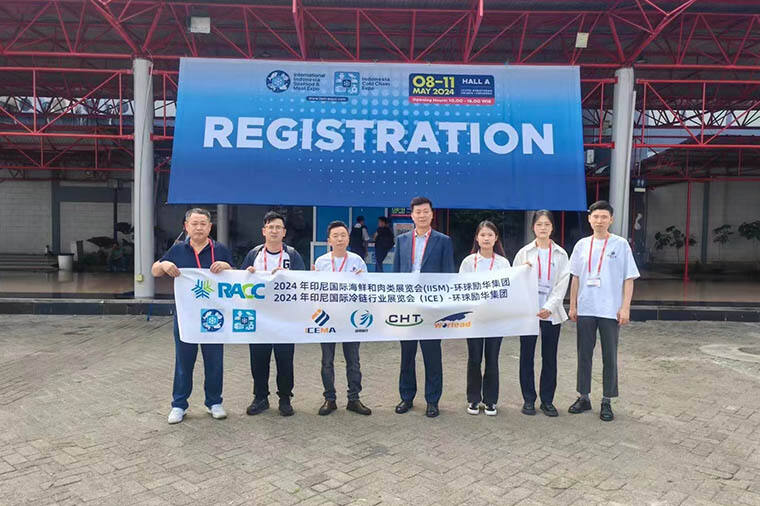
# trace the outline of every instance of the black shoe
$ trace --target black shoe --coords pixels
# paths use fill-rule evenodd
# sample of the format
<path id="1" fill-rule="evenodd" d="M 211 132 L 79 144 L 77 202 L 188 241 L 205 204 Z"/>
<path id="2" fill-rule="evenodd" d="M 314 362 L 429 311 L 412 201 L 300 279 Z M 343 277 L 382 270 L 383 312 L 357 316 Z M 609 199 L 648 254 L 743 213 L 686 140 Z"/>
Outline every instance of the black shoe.
<path id="1" fill-rule="evenodd" d="M 611 421 L 615 418 L 609 402 L 602 402 L 601 406 L 600 415 L 600 419 L 603 421 Z"/>
<path id="2" fill-rule="evenodd" d="M 434 418 L 438 416 L 439 414 L 439 410 L 437 405 L 436 404 L 428 403 L 427 406 L 426 412 L 426 416 L 430 418 Z"/>
<path id="3" fill-rule="evenodd" d="M 257 415 L 270 408 L 268 398 L 256 399 L 255 397 L 252 402 L 246 410 L 247 415 Z"/>
<path id="4" fill-rule="evenodd" d="M 358 400 L 348 401 L 346 408 L 347 410 L 363 415 L 371 415 L 372 412 L 370 408 L 366 407 L 361 401 L 357 399 Z"/>
<path id="5" fill-rule="evenodd" d="M 281 398 L 279 402 L 279 412 L 281 416 L 292 416 L 294 413 L 294 411 L 289 398 Z"/>
<path id="6" fill-rule="evenodd" d="M 552 417 L 556 417 L 558 416 L 558 412 L 556 408 L 550 403 L 546 403 L 548 404 L 541 403 L 540 406 L 540 410 L 547 416 Z"/>
<path id="7" fill-rule="evenodd" d="M 318 414 L 322 416 L 329 415 L 333 411 L 337 410 L 336 400 L 328 400 L 326 399 L 323 404 L 318 410 Z"/>
<path id="8" fill-rule="evenodd" d="M 578 414 L 592 409 L 592 407 L 589 399 L 586 398 L 578 397 L 576 401 L 569 407 L 568 412 L 572 414 Z"/>
<path id="9" fill-rule="evenodd" d="M 521 412 L 526 415 L 535 415 L 536 413 L 534 402 L 529 402 L 525 401 L 523 405 Z"/>
<path id="10" fill-rule="evenodd" d="M 395 412 L 398 414 L 402 414 L 408 412 L 413 406 L 413 402 L 411 401 L 406 401 L 402 400 L 395 408 Z"/>

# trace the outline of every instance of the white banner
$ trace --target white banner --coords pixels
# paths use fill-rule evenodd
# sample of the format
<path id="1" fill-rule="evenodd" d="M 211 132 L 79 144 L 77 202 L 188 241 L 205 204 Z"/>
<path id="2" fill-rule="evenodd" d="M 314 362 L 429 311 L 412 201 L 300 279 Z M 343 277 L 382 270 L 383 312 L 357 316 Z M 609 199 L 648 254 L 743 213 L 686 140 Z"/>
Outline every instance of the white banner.
<path id="1" fill-rule="evenodd" d="M 205 269 L 181 269 L 181 276 L 175 278 L 174 289 L 181 340 L 190 343 L 299 343 L 431 339 L 532 335 L 538 335 L 538 294 L 536 270 L 524 265 L 506 270 L 461 274 L 413 273 L 342 273 L 282 270 L 274 274 L 229 270 L 214 275 Z"/>

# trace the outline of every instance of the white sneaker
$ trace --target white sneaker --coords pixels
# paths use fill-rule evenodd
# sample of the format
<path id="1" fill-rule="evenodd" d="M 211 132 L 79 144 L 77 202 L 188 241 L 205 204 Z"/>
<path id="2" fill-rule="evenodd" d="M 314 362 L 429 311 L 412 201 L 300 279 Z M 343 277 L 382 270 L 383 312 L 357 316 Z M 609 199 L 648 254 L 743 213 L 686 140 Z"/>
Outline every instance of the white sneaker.
<path id="1" fill-rule="evenodd" d="M 494 416 L 497 414 L 497 410 L 495 405 L 493 404 L 485 404 L 485 406 L 484 411 L 487 416 Z"/>
<path id="2" fill-rule="evenodd" d="M 215 404 L 210 407 L 206 407 L 206 411 L 215 419 L 225 419 L 227 416 L 226 412 L 221 404 Z"/>
<path id="3" fill-rule="evenodd" d="M 168 424 L 176 424 L 182 422 L 186 412 L 186 410 L 177 407 L 173 407 L 170 412 L 168 416 Z"/>
<path id="4" fill-rule="evenodd" d="M 472 415 L 478 415 L 480 411 L 480 403 L 469 403 L 467 406 L 467 413 L 471 414 Z"/>

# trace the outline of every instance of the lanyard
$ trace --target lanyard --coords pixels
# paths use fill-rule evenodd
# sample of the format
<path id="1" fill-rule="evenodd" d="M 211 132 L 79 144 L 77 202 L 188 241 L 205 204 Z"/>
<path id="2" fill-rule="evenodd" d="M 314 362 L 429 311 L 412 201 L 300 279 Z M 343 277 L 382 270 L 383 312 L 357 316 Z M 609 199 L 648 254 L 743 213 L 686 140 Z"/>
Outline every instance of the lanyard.
<path id="1" fill-rule="evenodd" d="M 412 243 L 411 260 L 412 268 L 414 268 L 415 261 L 416 241 L 416 230 L 413 230 Z M 429 239 L 431 235 L 431 231 L 430 229 L 426 235 L 425 242 L 423 248 L 421 258 L 421 262 L 423 258 L 424 260 L 424 255 Z"/>
<path id="2" fill-rule="evenodd" d="M 268 253 L 266 247 L 262 249 L 264 264 L 264 271 L 268 272 L 267 261 L 267 257 Z M 278 268 L 282 267 L 283 256 L 284 246 L 281 250 L 279 255 Z"/>
<path id="3" fill-rule="evenodd" d="M 211 257 L 211 264 L 215 263 L 214 246 L 213 242 L 209 237 L 209 242 Z M 193 250 L 198 268 L 202 268 L 198 253 L 198 251 L 197 253 L 194 247 Z M 192 249 L 192 244 L 191 247 Z"/>
<path id="4" fill-rule="evenodd" d="M 597 276 L 599 276 L 602 266 L 604 255 L 609 237 L 609 235 L 605 240 L 598 264 Z M 591 262 L 593 247 L 593 235 L 591 238 L 589 253 L 588 268 L 589 275 L 591 272 Z"/>
<path id="5" fill-rule="evenodd" d="M 550 242 L 548 257 L 548 264 L 547 281 L 549 281 L 551 276 L 551 265 L 552 247 L 553 245 L 551 241 Z M 540 248 L 538 254 L 538 275 L 539 281 L 541 278 L 541 273 L 542 271 L 540 255 Z M 538 249 L 538 244 L 536 241 L 536 246 Z"/>
<path id="6" fill-rule="evenodd" d="M 342 262 L 338 270 L 338 272 L 342 272 L 345 266 L 348 257 L 347 253 L 344 257 Z M 331 254 L 332 271 L 334 272 L 336 271 L 335 267 L 334 258 Z"/>
<path id="7" fill-rule="evenodd" d="M 489 271 L 493 269 L 496 254 L 494 253 L 493 252 L 492 257 L 490 264 Z M 474 261 L 474 271 L 477 272 L 478 254 L 480 253 L 476 253 Z"/>

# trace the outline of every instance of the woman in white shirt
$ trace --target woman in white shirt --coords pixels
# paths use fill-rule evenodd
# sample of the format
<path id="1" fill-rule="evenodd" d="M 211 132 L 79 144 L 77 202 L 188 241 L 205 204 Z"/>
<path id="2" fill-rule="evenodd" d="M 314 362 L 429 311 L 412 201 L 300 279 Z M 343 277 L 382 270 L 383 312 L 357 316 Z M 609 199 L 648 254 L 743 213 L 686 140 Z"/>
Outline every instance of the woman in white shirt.
<path id="1" fill-rule="evenodd" d="M 468 354 L 467 381 L 467 413 L 474 415 L 479 414 L 481 401 L 484 405 L 484 411 L 486 415 L 492 416 L 497 414 L 496 406 L 499 390 L 499 379 L 498 358 L 502 337 L 491 337 L 487 338 L 467 338 Z M 459 269 L 460 273 L 507 269 L 511 265 L 505 257 L 503 248 L 499 238 L 498 228 L 490 221 L 485 220 L 480 223 L 476 230 L 472 253 L 463 260 Z M 485 371 L 481 374 L 481 363 L 485 353 Z"/>
<path id="2" fill-rule="evenodd" d="M 542 368 L 540 378 L 540 409 L 548 416 L 555 417 L 559 414 L 553 404 L 557 380 L 557 350 L 561 324 L 568 318 L 563 305 L 563 300 L 568 286 L 570 273 L 568 256 L 565 250 L 551 240 L 554 224 L 552 213 L 546 210 L 535 211 L 532 228 L 536 239 L 525 246 L 516 254 L 514 261 L 515 265 L 529 264 L 538 271 L 538 299 L 541 341 Z M 524 402 L 522 413 L 529 415 L 536 415 L 535 404 L 536 399 L 534 365 L 534 356 L 538 335 L 521 336 L 520 361 L 520 381 Z"/>

